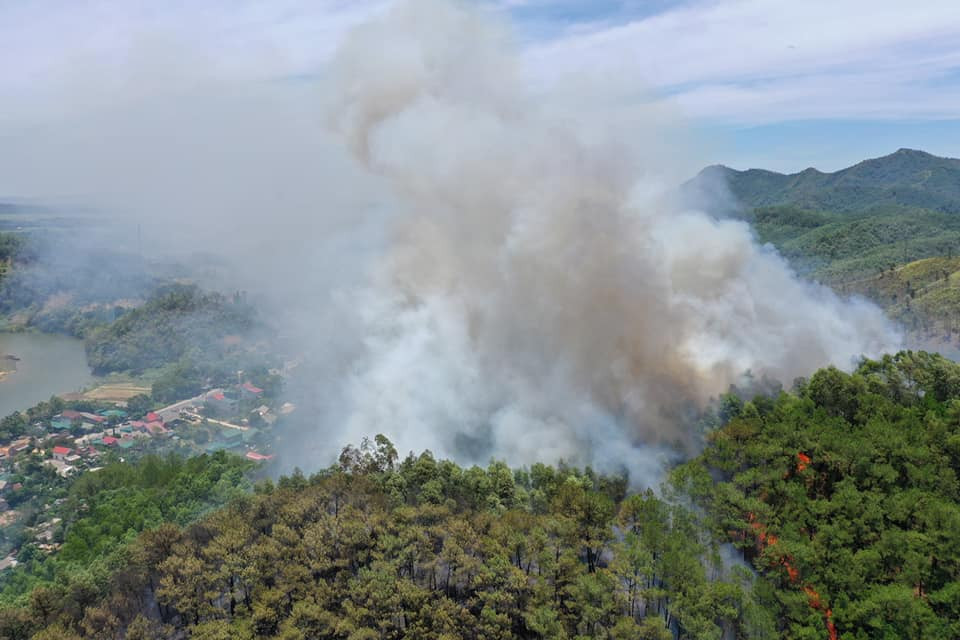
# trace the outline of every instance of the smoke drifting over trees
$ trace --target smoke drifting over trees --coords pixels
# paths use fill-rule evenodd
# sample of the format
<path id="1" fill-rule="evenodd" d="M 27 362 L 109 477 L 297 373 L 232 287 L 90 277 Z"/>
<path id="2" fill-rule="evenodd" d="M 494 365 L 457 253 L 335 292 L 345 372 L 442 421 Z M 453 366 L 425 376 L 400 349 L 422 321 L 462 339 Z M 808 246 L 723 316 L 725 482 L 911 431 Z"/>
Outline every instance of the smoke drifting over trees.
<path id="1" fill-rule="evenodd" d="M 659 169 L 671 129 L 659 113 L 622 130 L 589 120 L 596 109 L 573 110 L 568 102 L 533 99 L 520 83 L 504 32 L 469 11 L 442 1 L 403 4 L 380 21 L 358 28 L 333 62 L 339 80 L 337 122 L 359 160 L 390 183 L 404 211 L 362 308 L 366 349 L 348 382 L 347 440 L 378 431 L 388 432 L 404 446 L 430 446 L 455 455 L 465 442 L 518 462 L 535 457 L 590 457 L 594 463 L 629 462 L 639 443 L 686 443 L 687 413 L 740 380 L 746 371 L 788 381 L 830 362 L 849 365 L 858 355 L 895 347 L 897 338 L 879 311 L 866 303 L 840 300 L 830 290 L 799 281 L 777 255 L 755 244 L 746 225 L 678 208 Z M 589 106 L 604 96 L 582 96 Z"/>
<path id="2" fill-rule="evenodd" d="M 326 464 L 343 443 L 384 432 L 404 450 L 425 448 L 466 461 L 500 457 L 514 463 L 565 458 L 609 468 L 625 464 L 641 479 L 657 471 L 660 446 L 692 446 L 688 416 L 748 373 L 788 381 L 829 363 L 849 368 L 857 357 L 896 348 L 900 338 L 876 307 L 799 280 L 773 250 L 756 245 L 746 224 L 687 209 L 671 196 L 679 162 L 673 144 L 686 136 L 663 105 L 623 104 L 603 81 L 533 89 L 523 74 L 506 25 L 461 4 L 437 0 L 402 2 L 348 35 L 328 68 L 312 82 L 244 84 L 209 79 L 170 91 L 152 86 L 72 130 L 68 150 L 56 130 L 44 131 L 29 152 L 30 167 L 43 166 L 50 183 L 24 182 L 37 195 L 83 195 L 150 227 L 151 251 L 196 247 L 238 259 L 234 276 L 269 299 L 282 332 L 318 362 L 309 385 L 321 408 L 309 433 L 296 446 L 301 466 Z M 23 174 L 7 157 L 0 164 L 8 176 Z"/>

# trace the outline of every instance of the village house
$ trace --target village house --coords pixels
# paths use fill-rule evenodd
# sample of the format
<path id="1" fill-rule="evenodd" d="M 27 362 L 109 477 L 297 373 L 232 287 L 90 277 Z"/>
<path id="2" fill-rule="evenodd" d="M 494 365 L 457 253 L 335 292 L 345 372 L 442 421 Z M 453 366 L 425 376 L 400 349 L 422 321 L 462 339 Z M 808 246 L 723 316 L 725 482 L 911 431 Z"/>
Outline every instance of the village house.
<path id="1" fill-rule="evenodd" d="M 229 448 L 227 444 L 223 442 L 218 440 L 219 441 L 214 441 L 207 444 L 203 447 L 204 452 L 208 454 L 212 454 Z"/>
<path id="2" fill-rule="evenodd" d="M 93 446 L 86 446 L 78 442 L 73 456 L 69 456 L 64 460 L 70 462 L 72 457 L 75 456 L 77 460 L 88 458 L 96 457 L 100 454 Z"/>
<path id="3" fill-rule="evenodd" d="M 166 435 L 168 433 L 168 429 L 164 425 L 162 421 L 157 420 L 155 421 L 143 422 L 139 424 L 137 430 L 150 436 L 155 437 Z"/>
<path id="4" fill-rule="evenodd" d="M 21 438 L 14 441 L 8 446 L 8 454 L 11 458 L 18 453 L 28 450 L 30 447 L 30 438 Z"/>
<path id="5" fill-rule="evenodd" d="M 69 431 L 73 426 L 72 421 L 64 418 L 56 418 L 51 421 L 50 426 L 51 431 L 61 431 L 65 430 Z"/>
<path id="6" fill-rule="evenodd" d="M 74 471 L 74 467 L 68 464 L 62 459 L 51 459 L 44 462 L 46 465 L 53 467 L 60 476 L 66 477 Z"/>
<path id="7" fill-rule="evenodd" d="M 229 397 L 221 390 L 214 390 L 205 395 L 205 407 L 214 415 L 225 417 L 231 416 L 236 412 L 237 404 L 237 400 Z"/>
<path id="8" fill-rule="evenodd" d="M 277 416 L 265 405 L 261 405 L 261 406 L 251 411 L 251 416 L 257 416 L 264 424 L 271 426 L 276 422 Z"/>
<path id="9" fill-rule="evenodd" d="M 54 459 L 62 461 L 73 453 L 72 449 L 68 447 L 62 446 L 55 446 L 52 451 Z"/>
<path id="10" fill-rule="evenodd" d="M 106 432 L 93 432 L 76 438 L 74 442 L 75 446 L 80 447 L 87 446 L 91 443 L 95 442 L 99 442 L 103 436 L 107 435 Z"/>
<path id="11" fill-rule="evenodd" d="M 255 386 L 250 382 L 248 381 L 238 386 L 239 389 L 243 398 L 248 399 L 259 398 L 263 393 L 263 389 Z"/>

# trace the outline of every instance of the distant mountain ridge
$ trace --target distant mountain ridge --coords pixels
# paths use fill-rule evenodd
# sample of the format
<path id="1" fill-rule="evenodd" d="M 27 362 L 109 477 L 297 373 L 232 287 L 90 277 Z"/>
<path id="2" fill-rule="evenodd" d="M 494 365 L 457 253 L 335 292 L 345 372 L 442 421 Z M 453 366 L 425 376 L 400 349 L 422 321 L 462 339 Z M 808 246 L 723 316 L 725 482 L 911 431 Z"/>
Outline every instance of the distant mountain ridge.
<path id="1" fill-rule="evenodd" d="M 760 169 L 740 171 L 721 165 L 706 167 L 691 183 L 707 183 L 719 179 L 725 182 L 733 196 L 745 208 L 780 206 L 794 206 L 802 209 L 840 213 L 860 212 L 881 207 L 913 207 L 946 213 L 960 213 L 960 159 L 939 157 L 922 151 L 903 148 L 889 155 L 864 161 L 836 172 L 826 173 L 810 168 L 797 173 L 786 174 Z"/>
<path id="2" fill-rule="evenodd" d="M 716 215 L 731 215 L 750 224 L 759 242 L 773 244 L 801 275 L 829 284 L 844 295 L 857 294 L 873 300 L 906 329 L 911 347 L 934 348 L 957 358 L 960 350 L 960 159 L 938 157 L 922 151 L 901 149 L 892 154 L 862 162 L 829 174 L 811 168 L 790 175 L 759 169 L 739 171 L 720 165 L 708 167 L 684 186 L 684 194 Z"/>

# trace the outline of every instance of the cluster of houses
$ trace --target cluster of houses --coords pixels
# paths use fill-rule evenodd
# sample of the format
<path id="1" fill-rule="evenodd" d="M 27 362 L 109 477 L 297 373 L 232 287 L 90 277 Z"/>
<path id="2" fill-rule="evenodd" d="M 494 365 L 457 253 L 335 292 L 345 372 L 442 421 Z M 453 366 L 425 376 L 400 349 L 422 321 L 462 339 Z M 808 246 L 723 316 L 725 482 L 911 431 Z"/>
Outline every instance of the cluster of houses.
<path id="1" fill-rule="evenodd" d="M 7 445 L 0 447 L 0 460 L 9 459 L 15 457 L 18 453 L 30 449 L 30 438 L 25 437 L 15 440 Z"/>
<path id="2" fill-rule="evenodd" d="M 131 419 L 125 410 L 117 408 L 108 409 L 94 413 L 74 410 L 64 410 L 50 421 L 45 444 L 54 444 L 45 463 L 54 468 L 62 477 L 81 469 L 95 469 L 97 460 L 105 450 L 141 450 L 152 440 L 181 440 L 178 430 L 188 425 L 203 425 L 210 435 L 209 441 L 199 446 L 206 454 L 224 450 L 244 455 L 251 460 L 262 462 L 270 460 L 274 456 L 255 450 L 261 439 L 261 430 L 256 425 L 271 426 L 279 415 L 293 411 L 293 405 L 285 404 L 276 413 L 263 403 L 238 423 L 226 421 L 235 416 L 245 400 L 247 408 L 263 395 L 263 390 L 248 382 L 228 391 L 215 389 L 194 397 L 148 413 L 140 419 Z M 32 448 L 30 438 L 23 438 L 0 448 L 0 461 Z"/>
<path id="3" fill-rule="evenodd" d="M 116 407 L 95 412 L 67 409 L 47 421 L 35 423 L 34 437 L 24 437 L 0 445 L 0 527 L 12 524 L 21 515 L 6 502 L 9 495 L 24 488 L 20 482 L 12 482 L 13 460 L 23 455 L 40 453 L 44 455 L 43 463 L 65 477 L 75 473 L 99 470 L 100 458 L 108 451 L 126 452 L 161 451 L 165 445 L 184 446 L 207 453 L 225 450 L 241 455 L 255 462 L 268 462 L 273 456 L 258 449 L 265 440 L 262 429 L 271 427 L 280 416 L 291 413 L 296 408 L 287 402 L 275 410 L 264 403 L 263 390 L 247 382 L 226 390 L 215 389 L 133 419 L 124 408 Z M 58 518 L 33 526 L 35 540 L 42 551 L 51 551 L 57 547 L 52 538 Z M 15 565 L 15 552 L 0 559 L 0 570 Z"/>

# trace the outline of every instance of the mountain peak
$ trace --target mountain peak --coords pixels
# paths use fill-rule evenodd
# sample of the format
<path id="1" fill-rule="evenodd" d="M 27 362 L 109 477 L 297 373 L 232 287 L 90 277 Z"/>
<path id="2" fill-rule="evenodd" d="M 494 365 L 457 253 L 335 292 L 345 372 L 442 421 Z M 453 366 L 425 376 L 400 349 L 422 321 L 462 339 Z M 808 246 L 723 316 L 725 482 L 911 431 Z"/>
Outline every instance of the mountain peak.
<path id="1" fill-rule="evenodd" d="M 929 153 L 921 150 L 912 149 L 908 148 L 900 148 L 895 152 L 890 155 L 909 155 L 927 157 L 933 158 L 937 157 Z"/>
<path id="2" fill-rule="evenodd" d="M 862 211 L 883 206 L 914 207 L 950 213 L 960 213 L 960 160 L 940 157 L 921 150 L 901 148 L 891 154 L 866 160 L 837 172 L 825 173 L 811 167 L 797 173 L 783 174 L 757 169 L 740 171 L 717 165 L 705 169 L 697 178 L 724 177 L 731 193 L 741 205 L 748 208 L 768 206 L 790 205 L 810 210 L 840 212 Z"/>

